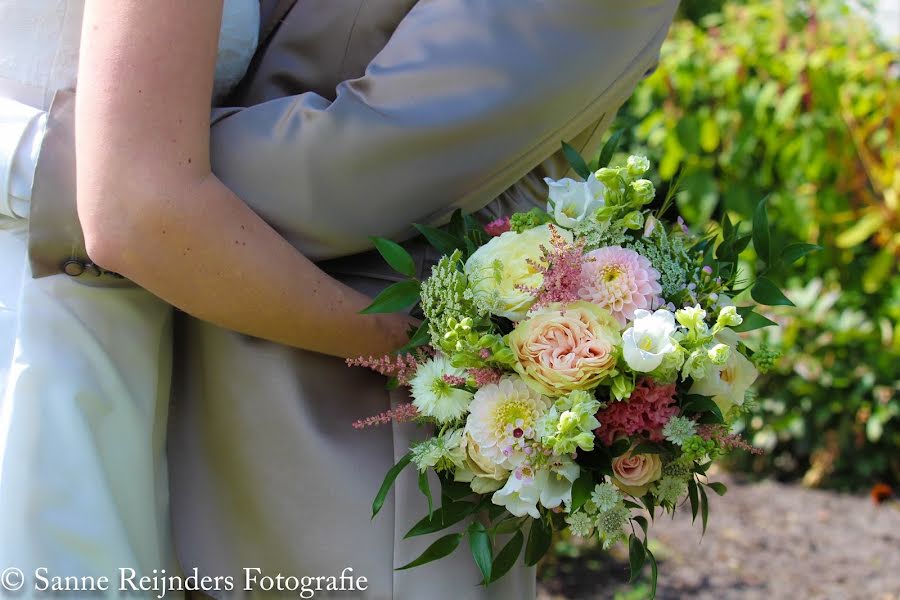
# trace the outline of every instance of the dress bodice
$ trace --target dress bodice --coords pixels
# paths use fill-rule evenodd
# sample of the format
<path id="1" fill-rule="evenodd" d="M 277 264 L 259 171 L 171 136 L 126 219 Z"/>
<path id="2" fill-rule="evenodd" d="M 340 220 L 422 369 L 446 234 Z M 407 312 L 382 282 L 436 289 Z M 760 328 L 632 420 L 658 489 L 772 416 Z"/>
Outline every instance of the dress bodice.
<path id="1" fill-rule="evenodd" d="M 57 90 L 75 88 L 84 0 L 0 0 L 0 89 L 4 96 L 43 110 L 47 109 Z M 215 82 L 215 96 L 221 98 L 241 79 L 256 48 L 259 25 L 259 0 L 225 0 L 224 5 Z"/>

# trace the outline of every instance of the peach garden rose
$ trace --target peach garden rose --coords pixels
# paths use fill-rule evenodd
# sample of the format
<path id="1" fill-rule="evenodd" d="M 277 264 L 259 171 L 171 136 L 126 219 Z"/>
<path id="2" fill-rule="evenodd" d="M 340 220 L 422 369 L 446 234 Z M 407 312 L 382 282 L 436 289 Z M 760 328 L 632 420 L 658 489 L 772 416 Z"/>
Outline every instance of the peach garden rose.
<path id="1" fill-rule="evenodd" d="M 660 479 L 662 474 L 662 463 L 659 454 L 632 454 L 633 448 L 624 454 L 614 459 L 612 463 L 613 475 L 613 483 L 621 490 L 636 497 L 643 496 L 649 490 L 650 484 Z"/>
<path id="2" fill-rule="evenodd" d="M 517 360 L 515 369 L 532 388 L 550 397 L 559 397 L 577 390 L 590 390 L 600 384 L 615 370 L 617 362 L 616 348 L 622 344 L 618 322 L 608 311 L 588 302 L 578 301 L 568 305 L 551 304 L 530 316 L 519 324 L 509 335 L 508 340 Z"/>

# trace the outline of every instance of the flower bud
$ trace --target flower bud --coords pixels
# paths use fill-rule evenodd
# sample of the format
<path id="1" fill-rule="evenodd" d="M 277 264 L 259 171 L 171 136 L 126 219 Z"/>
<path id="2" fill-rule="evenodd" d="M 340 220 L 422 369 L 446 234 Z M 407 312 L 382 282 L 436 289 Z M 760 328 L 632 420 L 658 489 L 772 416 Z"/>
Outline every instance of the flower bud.
<path id="1" fill-rule="evenodd" d="M 632 182 L 631 187 L 632 197 L 635 203 L 639 205 L 644 205 L 649 203 L 655 198 L 655 189 L 653 185 L 649 180 L 643 179 L 639 179 Z"/>
<path id="2" fill-rule="evenodd" d="M 708 357 L 713 364 L 720 366 L 725 364 L 730 356 L 731 349 L 727 344 L 719 343 L 710 348 L 708 352 Z"/>
<path id="3" fill-rule="evenodd" d="M 629 175 L 633 177 L 639 177 L 649 170 L 650 165 L 649 161 L 646 157 L 638 155 L 632 155 L 627 158 L 626 167 Z"/>
<path id="4" fill-rule="evenodd" d="M 644 214 L 640 211 L 636 210 L 632 211 L 625 215 L 623 222 L 626 228 L 633 230 L 637 230 L 643 227 L 644 219 Z"/>

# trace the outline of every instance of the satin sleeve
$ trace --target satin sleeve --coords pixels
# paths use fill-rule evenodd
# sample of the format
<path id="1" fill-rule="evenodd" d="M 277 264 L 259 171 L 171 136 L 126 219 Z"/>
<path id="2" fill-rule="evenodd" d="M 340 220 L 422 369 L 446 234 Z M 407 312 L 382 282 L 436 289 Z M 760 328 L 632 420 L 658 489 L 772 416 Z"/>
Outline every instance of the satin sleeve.
<path id="1" fill-rule="evenodd" d="M 10 99 L 0 97 L 0 214 L 10 217 L 23 218 L 28 216 L 34 174 L 46 122 L 46 112 Z"/>
<path id="2" fill-rule="evenodd" d="M 212 126 L 211 147 L 213 171 L 233 190 L 308 257 L 322 260 L 370 249 L 369 235 L 409 238 L 413 221 L 440 225 L 454 209 L 479 210 L 560 148 L 560 142 L 575 136 L 621 105 L 647 70 L 653 67 L 677 5 L 676 0 L 622 2 L 613 0 L 421 0 L 411 9 L 362 77 L 340 83 L 333 101 L 311 92 L 220 113 Z"/>

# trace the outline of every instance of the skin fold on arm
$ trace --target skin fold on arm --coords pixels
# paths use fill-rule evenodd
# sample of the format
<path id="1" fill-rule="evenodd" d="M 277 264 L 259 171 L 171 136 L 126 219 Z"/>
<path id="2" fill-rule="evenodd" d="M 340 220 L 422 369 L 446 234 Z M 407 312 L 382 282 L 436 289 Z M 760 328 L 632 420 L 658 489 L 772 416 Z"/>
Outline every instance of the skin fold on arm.
<path id="1" fill-rule="evenodd" d="M 209 118 L 222 0 L 87 0 L 82 34 L 76 114 L 77 203 L 89 255 L 100 266 L 118 272 L 190 315 L 229 329 L 300 348 L 342 357 L 390 352 L 404 343 L 408 319 L 399 315 L 358 315 L 371 300 L 327 275 L 280 236 L 211 173 L 209 154 Z"/>

